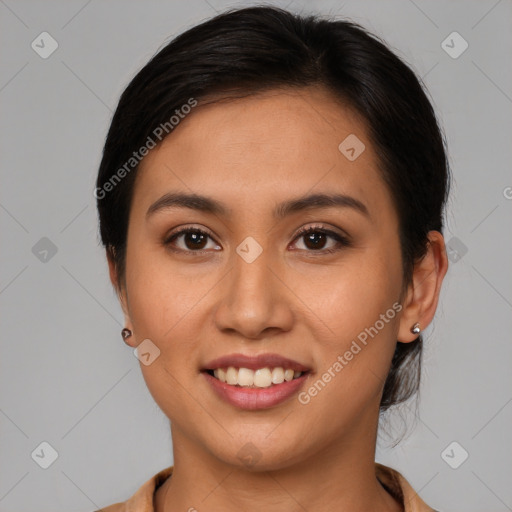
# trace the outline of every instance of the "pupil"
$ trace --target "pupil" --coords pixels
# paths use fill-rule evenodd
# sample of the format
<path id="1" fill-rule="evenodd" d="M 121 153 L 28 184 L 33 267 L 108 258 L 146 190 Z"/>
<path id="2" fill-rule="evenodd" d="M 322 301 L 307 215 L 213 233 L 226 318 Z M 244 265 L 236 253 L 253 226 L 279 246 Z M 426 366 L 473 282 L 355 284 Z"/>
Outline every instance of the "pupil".
<path id="1" fill-rule="evenodd" d="M 198 249 L 196 248 L 202 249 L 204 245 L 205 238 L 206 238 L 204 234 L 198 233 L 186 233 L 186 239 L 188 236 L 188 240 L 192 239 L 193 240 L 192 247 Z M 203 243 L 202 245 L 200 244 Z"/>
<path id="2" fill-rule="evenodd" d="M 306 236 L 306 246 L 310 248 L 319 248 L 317 247 L 324 245 L 321 243 L 326 241 L 324 240 L 325 234 L 321 233 L 320 233 L 311 233 L 307 235 Z M 315 242 L 315 237 L 319 237 L 322 239 Z M 312 247 L 308 246 L 308 242 L 312 242 Z"/>

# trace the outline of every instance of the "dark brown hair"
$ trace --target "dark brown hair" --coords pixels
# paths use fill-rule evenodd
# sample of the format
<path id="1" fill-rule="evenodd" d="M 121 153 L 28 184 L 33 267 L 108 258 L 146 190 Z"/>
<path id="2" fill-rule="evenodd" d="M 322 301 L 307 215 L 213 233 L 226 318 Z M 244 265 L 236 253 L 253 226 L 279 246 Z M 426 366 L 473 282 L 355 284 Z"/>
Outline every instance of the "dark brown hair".
<path id="1" fill-rule="evenodd" d="M 330 20 L 315 16 L 300 16 L 275 7 L 263 6 L 229 10 L 184 32 L 161 49 L 137 74 L 122 93 L 106 139 L 95 191 L 97 202 L 101 240 L 116 265 L 120 287 L 124 284 L 127 232 L 130 208 L 138 162 L 133 160 L 134 152 L 145 145 L 154 132 L 184 105 L 210 97 L 229 97 L 235 91 L 247 95 L 275 88 L 317 86 L 325 87 L 336 98 L 355 109 L 366 123 L 370 139 L 378 156 L 381 174 L 391 193 L 398 215 L 405 291 L 411 280 L 414 264 L 425 255 L 428 244 L 427 234 L 431 229 L 442 232 L 444 207 L 448 194 L 450 178 L 444 139 L 431 104 L 421 83 L 412 70 L 379 39 L 357 24 L 344 20 Z M 422 335 L 410 343 L 397 343 L 380 405 L 382 411 L 411 397 L 419 388 L 421 365 Z"/>

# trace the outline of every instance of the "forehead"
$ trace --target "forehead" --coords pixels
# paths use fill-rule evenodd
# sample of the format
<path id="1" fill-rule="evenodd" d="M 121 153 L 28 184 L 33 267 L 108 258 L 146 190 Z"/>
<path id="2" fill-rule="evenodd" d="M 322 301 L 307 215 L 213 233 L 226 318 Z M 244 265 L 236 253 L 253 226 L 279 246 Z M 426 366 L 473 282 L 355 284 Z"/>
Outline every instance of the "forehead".
<path id="1" fill-rule="evenodd" d="M 213 195 L 225 202 L 254 209 L 259 205 L 263 206 L 270 200 L 273 205 L 287 196 L 292 197 L 319 192 L 337 192 L 359 197 L 367 203 L 370 209 L 390 208 L 390 197 L 378 169 L 378 161 L 368 137 L 365 123 L 353 109 L 337 100 L 321 87 L 293 90 L 274 90 L 241 98 L 201 103 L 175 127 L 169 136 L 146 156 L 139 166 L 135 195 L 145 203 L 170 190 Z"/>

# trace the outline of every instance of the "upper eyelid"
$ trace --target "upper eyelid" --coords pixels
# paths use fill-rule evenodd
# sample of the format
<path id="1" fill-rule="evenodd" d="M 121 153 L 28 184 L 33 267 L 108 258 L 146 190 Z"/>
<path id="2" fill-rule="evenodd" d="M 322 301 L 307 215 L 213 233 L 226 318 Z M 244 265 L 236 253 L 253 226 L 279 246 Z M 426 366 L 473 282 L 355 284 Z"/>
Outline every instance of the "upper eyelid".
<path id="1" fill-rule="evenodd" d="M 329 226 L 325 226 L 317 224 L 314 224 L 309 226 L 305 226 L 298 228 L 295 232 L 295 237 L 301 234 L 305 231 L 315 229 L 335 234 L 341 236 L 349 236 L 346 232 L 340 228 L 330 228 Z M 217 235 L 212 234 L 208 228 L 199 227 L 192 225 L 180 228 L 176 228 L 176 231 L 172 231 L 168 236 L 169 237 L 177 235 L 189 231 L 197 231 L 205 233 L 213 238 Z M 341 233 L 337 233 L 334 229 L 340 229 Z"/>
<path id="2" fill-rule="evenodd" d="M 347 241 L 351 238 L 345 231 L 340 229 L 342 233 L 337 232 L 327 226 L 318 225 L 317 223 L 309 226 L 304 226 L 295 231 L 293 242 L 300 237 L 305 235 L 309 230 L 323 232 L 328 236 L 334 238 L 338 237 L 343 240 Z M 165 237 L 165 243 L 170 243 L 172 239 L 175 239 L 189 232 L 193 232 L 195 231 L 203 233 L 210 237 L 214 242 L 218 244 L 215 235 L 211 234 L 208 229 L 202 227 L 192 226 L 186 226 L 178 229 Z M 202 252 L 200 250 L 191 252 Z"/>
<path id="3" fill-rule="evenodd" d="M 333 228 L 327 226 L 317 225 L 310 225 L 312 226 L 307 226 L 299 228 L 299 229 L 296 233 L 296 237 L 304 234 L 304 232 L 313 231 L 318 230 L 316 231 L 324 232 L 330 235 L 335 235 L 344 238 L 349 238 L 349 234 L 340 228 L 336 228 L 342 232 L 339 233 Z"/>
<path id="4" fill-rule="evenodd" d="M 190 231 L 193 232 L 195 231 L 203 233 L 207 235 L 214 240 L 215 236 L 208 229 L 200 227 L 192 226 L 184 226 L 186 227 L 175 228 L 177 229 L 172 231 L 165 237 L 167 241 L 168 240 L 176 236 L 180 236 Z"/>

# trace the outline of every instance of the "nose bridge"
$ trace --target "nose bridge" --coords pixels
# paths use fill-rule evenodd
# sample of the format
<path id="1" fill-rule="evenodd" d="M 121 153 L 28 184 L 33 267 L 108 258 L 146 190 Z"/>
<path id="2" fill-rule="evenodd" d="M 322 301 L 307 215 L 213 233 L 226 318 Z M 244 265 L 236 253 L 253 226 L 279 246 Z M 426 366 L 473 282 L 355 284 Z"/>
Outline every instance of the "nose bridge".
<path id="1" fill-rule="evenodd" d="M 250 338 L 258 337 L 263 331 L 269 328 L 289 329 L 291 320 L 291 312 L 286 303 L 286 298 L 282 289 L 283 285 L 275 276 L 277 269 L 271 258 L 275 258 L 272 252 L 263 248 L 255 238 L 247 237 L 236 248 L 232 256 L 232 268 L 227 277 L 228 281 L 223 289 L 221 303 L 216 311 L 216 323 L 220 329 L 229 329 L 238 331 L 243 337 Z"/>
<path id="2" fill-rule="evenodd" d="M 231 274 L 231 302 L 236 302 L 241 305 L 247 302 L 245 306 L 251 309 L 261 309 L 271 302 L 272 288 L 275 283 L 271 283 L 271 260 L 272 255 L 270 250 L 264 249 L 256 239 L 252 237 L 247 237 L 236 247 L 235 254 L 233 254 L 233 268 Z"/>

